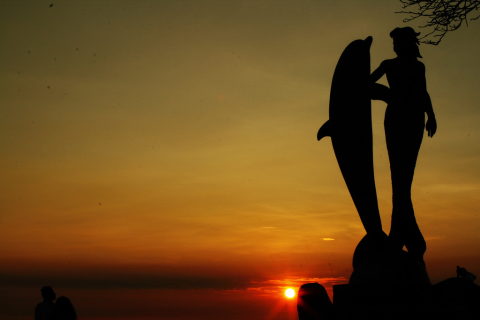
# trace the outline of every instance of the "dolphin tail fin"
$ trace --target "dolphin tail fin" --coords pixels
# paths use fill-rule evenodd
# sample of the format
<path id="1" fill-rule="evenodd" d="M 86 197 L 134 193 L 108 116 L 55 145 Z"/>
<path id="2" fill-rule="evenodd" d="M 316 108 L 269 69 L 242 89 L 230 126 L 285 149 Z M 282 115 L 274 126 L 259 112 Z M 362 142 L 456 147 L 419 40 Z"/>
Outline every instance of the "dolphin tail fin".
<path id="1" fill-rule="evenodd" d="M 317 140 L 320 141 L 323 137 L 330 136 L 331 136 L 332 128 L 331 129 L 332 124 L 330 120 L 327 120 L 322 126 L 319 130 L 317 134 Z"/>

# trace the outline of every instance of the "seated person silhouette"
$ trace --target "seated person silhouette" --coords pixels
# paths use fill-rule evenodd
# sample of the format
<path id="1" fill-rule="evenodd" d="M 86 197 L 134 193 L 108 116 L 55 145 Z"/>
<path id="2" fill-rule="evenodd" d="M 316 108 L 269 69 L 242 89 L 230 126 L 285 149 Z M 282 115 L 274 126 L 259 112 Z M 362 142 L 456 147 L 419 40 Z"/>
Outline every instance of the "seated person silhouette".
<path id="1" fill-rule="evenodd" d="M 44 300 L 38 304 L 35 309 L 35 315 L 34 320 L 52 320 L 55 313 L 55 303 L 53 302 L 56 298 L 55 292 L 53 290 L 50 286 L 46 286 L 41 289 L 41 294 Z"/>
<path id="2" fill-rule="evenodd" d="M 378 68 L 370 75 L 372 84 L 379 80 L 385 74 L 390 87 L 390 94 L 384 122 L 386 141 L 390 164 L 392 184 L 393 204 L 391 227 L 389 237 L 392 247 L 401 251 L 404 245 L 411 255 L 423 263 L 423 256 L 426 250 L 426 243 L 416 221 L 411 196 L 411 189 L 417 157 L 422 142 L 424 127 L 428 133 L 428 136 L 433 137 L 437 128 L 435 116 L 430 98 L 426 88 L 425 65 L 416 58 L 422 58 L 418 49 L 419 42 L 417 38 L 419 34 L 409 27 L 395 29 L 389 34 L 393 39 L 393 49 L 397 55 L 396 58 L 383 61 Z M 425 126 L 425 112 L 429 118 Z"/>
<path id="3" fill-rule="evenodd" d="M 56 304 L 56 313 L 53 319 L 56 320 L 77 320 L 77 317 L 76 312 L 70 300 L 66 297 L 62 296 L 57 299 Z"/>

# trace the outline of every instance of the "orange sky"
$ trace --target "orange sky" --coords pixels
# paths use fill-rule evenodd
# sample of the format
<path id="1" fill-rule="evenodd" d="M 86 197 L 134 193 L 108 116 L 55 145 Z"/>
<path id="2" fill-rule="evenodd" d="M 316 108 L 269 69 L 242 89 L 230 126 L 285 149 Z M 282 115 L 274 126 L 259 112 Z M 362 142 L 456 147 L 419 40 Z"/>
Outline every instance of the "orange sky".
<path id="1" fill-rule="evenodd" d="M 0 183 L 0 276 L 7 289 L 27 293 L 39 301 L 38 289 L 48 281 L 61 295 L 69 293 L 82 305 L 82 290 L 172 290 L 172 279 L 189 291 L 239 290 L 246 297 L 249 284 L 281 279 L 334 278 L 344 281 L 350 276 L 352 251 L 365 233 L 339 170 L 329 139 L 316 142 L 316 131 L 327 119 L 331 77 L 342 50 L 353 40 L 373 35 L 372 68 L 394 55 L 389 31 L 403 25 L 399 1 L 58 1 L 51 8 L 48 1 L 3 1 L 0 5 L 0 107 L 0 165 L 3 174 Z M 427 69 L 427 83 L 438 121 L 438 132 L 433 139 L 425 137 L 419 157 L 412 192 L 417 221 L 427 241 L 426 264 L 433 283 L 454 276 L 457 264 L 480 276 L 479 192 L 480 96 L 480 27 L 475 23 L 447 35 L 439 46 L 419 46 Z M 378 196 L 384 231 L 389 231 L 391 204 L 390 172 L 383 131 L 384 103 L 373 102 L 374 160 Z M 98 304 L 88 315 L 107 315 Z M 252 297 L 267 314 L 270 307 Z M 10 312 L 6 305 L 0 305 L 0 314 Z"/>

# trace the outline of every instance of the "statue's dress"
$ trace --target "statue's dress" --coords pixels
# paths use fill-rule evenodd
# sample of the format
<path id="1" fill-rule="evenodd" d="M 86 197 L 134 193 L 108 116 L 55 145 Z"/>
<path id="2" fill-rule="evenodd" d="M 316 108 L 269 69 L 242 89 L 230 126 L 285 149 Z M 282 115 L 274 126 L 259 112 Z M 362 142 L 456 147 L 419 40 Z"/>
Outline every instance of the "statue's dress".
<path id="1" fill-rule="evenodd" d="M 393 204 L 391 227 L 389 237 L 393 246 L 400 249 L 405 245 L 410 253 L 423 262 L 423 255 L 426 249 L 426 244 L 418 226 L 415 217 L 411 197 L 411 189 L 418 153 L 422 142 L 425 125 L 425 105 L 426 101 L 425 66 L 415 58 L 405 59 L 396 58 L 391 60 L 387 60 L 383 62 L 391 92 L 390 100 L 386 110 L 384 123 L 387 147 L 390 163 L 392 184 Z"/>

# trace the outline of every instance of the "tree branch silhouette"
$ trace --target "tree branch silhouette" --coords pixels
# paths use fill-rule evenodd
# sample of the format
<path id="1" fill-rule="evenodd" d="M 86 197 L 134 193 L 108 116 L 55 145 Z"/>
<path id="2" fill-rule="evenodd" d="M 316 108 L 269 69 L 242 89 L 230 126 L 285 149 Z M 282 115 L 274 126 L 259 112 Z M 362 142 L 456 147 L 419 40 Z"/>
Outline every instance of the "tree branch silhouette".
<path id="1" fill-rule="evenodd" d="M 439 44 L 447 32 L 454 31 L 458 29 L 464 22 L 468 27 L 468 22 L 467 15 L 474 11 L 478 10 L 480 6 L 480 0 L 463 0 L 459 1 L 451 0 L 401 0 L 404 10 L 396 13 L 409 14 L 410 16 L 402 21 L 407 22 L 420 18 L 426 18 L 427 22 L 419 28 L 432 28 L 434 29 L 419 39 L 425 39 L 419 42 L 435 45 Z M 479 15 L 469 20 L 477 20 L 480 16 Z"/>

